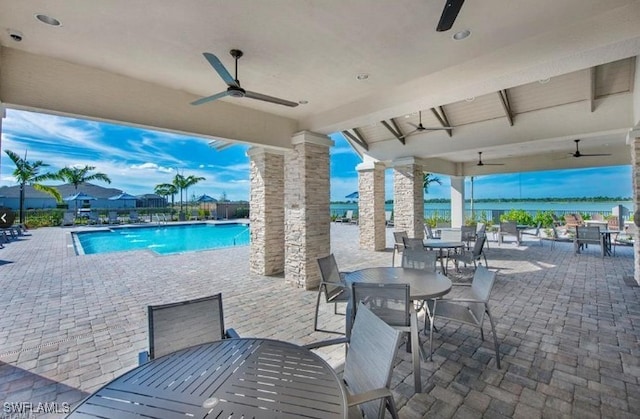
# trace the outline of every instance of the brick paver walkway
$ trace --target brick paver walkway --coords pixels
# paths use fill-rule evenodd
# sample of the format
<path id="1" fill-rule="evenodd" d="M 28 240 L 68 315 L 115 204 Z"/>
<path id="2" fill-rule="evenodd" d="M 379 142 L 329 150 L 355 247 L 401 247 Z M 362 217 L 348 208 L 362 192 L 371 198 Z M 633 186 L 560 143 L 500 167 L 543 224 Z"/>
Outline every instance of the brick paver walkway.
<path id="1" fill-rule="evenodd" d="M 597 248 L 575 257 L 569 244 L 557 244 L 554 250 L 531 242 L 519 247 L 491 242 L 488 252 L 489 268 L 499 270 L 491 302 L 503 359 L 502 370 L 497 370 L 489 331 L 485 343 L 481 341 L 478 329 L 441 322 L 434 338 L 434 362 L 423 362 L 423 393 L 413 393 L 410 358 L 401 347 L 393 381 L 394 392 L 402 418 L 443 417 L 526 417 L 640 417 L 640 288 L 628 286 L 622 278 L 633 274 L 633 249 L 618 249 L 616 257 L 600 258 Z M 137 353 L 147 348 L 146 306 L 223 292 L 226 324 L 245 336 L 260 336 L 302 343 L 333 337 L 324 333 L 311 333 L 316 292 L 294 288 L 279 277 L 265 277 L 248 274 L 248 247 L 162 256 L 143 251 L 117 254 L 75 256 L 68 228 L 41 228 L 0 250 L 0 402 L 68 402 L 72 405 L 110 380 L 137 365 Z M 332 225 L 332 248 L 343 271 L 391 264 L 391 253 L 358 250 L 357 225 Z M 332 307 L 323 307 L 322 320 L 327 327 L 341 327 L 345 318 L 332 315 Z M 336 347 L 321 353 L 337 369 L 343 361 L 344 347 Z M 458 279 L 468 280 L 472 272 L 464 268 Z M 388 249 L 394 243 L 388 228 Z M 11 417 L 5 410 L 0 417 Z"/>

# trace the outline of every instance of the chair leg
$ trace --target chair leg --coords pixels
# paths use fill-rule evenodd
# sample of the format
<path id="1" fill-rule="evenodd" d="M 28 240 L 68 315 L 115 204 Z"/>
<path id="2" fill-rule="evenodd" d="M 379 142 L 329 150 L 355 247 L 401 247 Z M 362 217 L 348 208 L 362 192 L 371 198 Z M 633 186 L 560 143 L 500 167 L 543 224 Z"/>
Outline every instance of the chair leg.
<path id="1" fill-rule="evenodd" d="M 317 322 L 318 324 L 319 307 L 321 295 L 321 290 L 318 291 L 316 306 L 315 308 L 314 327 L 314 331 L 318 331 Z"/>
<path id="2" fill-rule="evenodd" d="M 397 410 L 393 396 L 390 396 L 386 397 L 386 407 L 389 412 L 390 412 L 393 419 L 399 419 L 398 413 Z"/>
<path id="3" fill-rule="evenodd" d="M 486 306 L 486 311 L 487 315 L 489 318 L 493 336 L 496 356 L 496 360 L 497 368 L 501 370 L 500 357 L 499 350 L 499 346 L 496 333 L 494 322 L 490 313 L 489 308 L 490 307 Z"/>
<path id="4" fill-rule="evenodd" d="M 484 258 L 485 263 L 485 267 L 488 268 L 488 262 L 486 257 L 486 253 L 485 255 L 484 252 L 482 254 Z"/>
<path id="5" fill-rule="evenodd" d="M 416 312 L 413 310 L 411 310 L 410 317 L 411 324 L 410 325 L 410 335 L 412 351 L 413 372 L 414 376 L 414 389 L 416 393 L 421 393 L 421 378 L 420 367 L 421 349 L 419 341 L 418 328 L 418 321 Z"/>

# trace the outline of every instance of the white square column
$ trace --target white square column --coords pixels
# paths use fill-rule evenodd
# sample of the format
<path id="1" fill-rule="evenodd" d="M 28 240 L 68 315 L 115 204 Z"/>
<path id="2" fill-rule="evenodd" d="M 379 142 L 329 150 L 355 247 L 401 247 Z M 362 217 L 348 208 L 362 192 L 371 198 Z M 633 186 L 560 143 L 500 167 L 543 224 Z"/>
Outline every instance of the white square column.
<path id="1" fill-rule="evenodd" d="M 329 149 L 334 143 L 327 136 L 305 131 L 295 135 L 292 139 L 293 149 L 285 154 L 284 182 L 285 186 L 285 232 L 285 280 L 307 289 L 316 288 L 320 282 L 320 274 L 316 259 L 330 254 L 330 192 Z"/>
<path id="2" fill-rule="evenodd" d="M 382 162 L 367 161 L 357 165 L 356 169 L 358 172 L 358 209 L 359 239 L 360 249 L 379 251 L 386 248 L 385 204 L 385 167 Z"/>
<path id="3" fill-rule="evenodd" d="M 424 203 L 423 180 L 424 173 L 421 165 L 413 158 L 405 158 L 393 161 L 394 173 L 394 227 L 396 231 L 406 231 L 409 237 L 416 238 L 424 238 Z"/>
<path id="4" fill-rule="evenodd" d="M 271 275 L 284 272 L 284 151 L 270 150 L 253 146 L 246 152 L 250 159 L 250 254 L 249 262 L 250 266 L 250 272 L 261 275 Z"/>
<path id="5" fill-rule="evenodd" d="M 464 177 L 460 176 L 451 176 L 451 227 L 458 228 L 464 225 L 465 217 L 465 192 Z"/>

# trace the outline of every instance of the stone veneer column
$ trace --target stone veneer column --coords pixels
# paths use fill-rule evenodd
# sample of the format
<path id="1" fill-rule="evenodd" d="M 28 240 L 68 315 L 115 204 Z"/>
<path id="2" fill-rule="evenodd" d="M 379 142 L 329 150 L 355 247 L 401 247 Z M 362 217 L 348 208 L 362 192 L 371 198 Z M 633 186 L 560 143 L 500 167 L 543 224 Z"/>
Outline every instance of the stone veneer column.
<path id="1" fill-rule="evenodd" d="M 317 288 L 320 281 L 320 274 L 316 259 L 330 254 L 330 229 L 329 148 L 334 144 L 327 136 L 305 131 L 295 134 L 292 140 L 293 150 L 285 153 L 285 280 L 307 289 Z"/>
<path id="2" fill-rule="evenodd" d="M 420 238 L 424 238 L 424 203 L 423 180 L 423 171 L 414 158 L 407 158 L 398 160 L 393 162 L 394 170 L 394 226 L 396 231 L 406 231 L 409 237 Z"/>
<path id="3" fill-rule="evenodd" d="M 249 263 L 251 272 L 262 275 L 271 275 L 284 272 L 284 152 L 252 147 L 246 152 L 250 159 L 250 212 L 251 234 Z"/>
<path id="4" fill-rule="evenodd" d="M 385 167 L 383 163 L 369 161 L 357 165 L 356 169 L 358 172 L 358 211 L 359 233 L 359 243 L 361 249 L 378 251 L 386 248 L 385 204 Z"/>
<path id="5" fill-rule="evenodd" d="M 630 131 L 628 139 L 631 144 L 631 159 L 633 187 L 633 194 L 634 206 L 636 213 L 640 208 L 640 128 Z M 636 231 L 634 239 L 634 278 L 639 285 L 640 283 L 640 228 L 636 228 L 635 231 Z M 636 216 L 634 213 L 634 222 L 636 222 Z"/>
<path id="6" fill-rule="evenodd" d="M 451 186 L 450 190 L 451 204 L 451 227 L 460 228 L 465 222 L 465 202 L 464 195 L 465 197 L 464 177 L 460 176 L 451 176 Z"/>

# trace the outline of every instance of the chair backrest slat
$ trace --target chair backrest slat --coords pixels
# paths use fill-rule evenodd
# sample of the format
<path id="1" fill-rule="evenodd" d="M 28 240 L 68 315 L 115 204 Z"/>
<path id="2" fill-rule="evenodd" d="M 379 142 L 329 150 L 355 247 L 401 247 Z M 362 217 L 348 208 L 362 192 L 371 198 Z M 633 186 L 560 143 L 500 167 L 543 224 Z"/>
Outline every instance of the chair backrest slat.
<path id="1" fill-rule="evenodd" d="M 149 355 L 151 359 L 171 353 L 181 349 L 204 343 L 220 340 L 224 338 L 224 325 L 222 301 L 222 296 L 220 293 L 213 296 L 167 304 L 148 306 L 149 336 Z"/>
<path id="2" fill-rule="evenodd" d="M 437 254 L 433 251 L 427 251 L 422 247 L 418 249 L 407 248 L 403 253 L 402 262 L 402 268 L 408 268 L 419 269 L 431 272 L 435 272 L 436 270 Z"/>
<path id="3" fill-rule="evenodd" d="M 512 221 L 508 221 L 504 222 L 500 222 L 500 232 L 515 235 L 517 236 L 518 234 L 517 226 L 516 222 Z"/>
<path id="4" fill-rule="evenodd" d="M 485 304 L 488 303 L 495 280 L 496 272 L 492 272 L 483 266 L 478 266 L 474 274 L 471 287 L 471 291 L 475 299 L 484 302 L 482 303 L 469 303 L 469 308 L 480 323 L 483 321 L 485 310 Z"/>
<path id="5" fill-rule="evenodd" d="M 455 242 L 462 242 L 463 237 L 462 236 L 462 230 L 457 230 L 445 229 L 440 232 L 440 237 L 442 241 Z"/>
<path id="6" fill-rule="evenodd" d="M 394 240 L 395 244 L 398 245 L 404 246 L 404 242 L 403 240 L 406 236 L 408 239 L 408 235 L 406 231 L 401 231 L 397 232 L 393 232 Z"/>
<path id="7" fill-rule="evenodd" d="M 336 295 L 344 291 L 344 285 L 340 275 L 339 269 L 333 254 L 331 254 L 325 257 L 319 258 L 317 260 L 323 282 L 325 282 L 326 291 L 325 296 L 328 301 L 332 300 Z M 335 284 L 337 285 L 330 285 Z"/>
<path id="8" fill-rule="evenodd" d="M 403 243 L 405 248 L 408 249 L 414 249 L 418 250 L 420 249 L 424 249 L 424 244 L 422 239 L 416 238 L 403 237 Z"/>
<path id="9" fill-rule="evenodd" d="M 353 326 L 344 368 L 343 378 L 351 394 L 358 394 L 390 386 L 393 368 L 400 340 L 400 332 L 387 324 L 365 306 L 359 304 Z M 378 418 L 384 411 L 384 398 L 359 405 L 365 416 L 369 418 Z"/>
<path id="10" fill-rule="evenodd" d="M 392 326 L 406 327 L 410 325 L 410 293 L 408 284 L 393 284 L 385 283 L 381 284 L 367 283 L 354 283 L 352 286 L 353 307 L 357 307 L 360 302 L 370 309 L 370 310 L 388 324 Z"/>
<path id="11" fill-rule="evenodd" d="M 486 240 L 486 235 L 480 235 L 482 236 L 478 236 L 474 244 L 474 248 L 473 249 L 472 254 L 474 258 L 478 258 L 482 253 L 482 250 Z"/>
<path id="12" fill-rule="evenodd" d="M 577 226 L 576 229 L 576 238 L 580 241 L 588 241 L 598 243 L 600 242 L 600 230 L 598 226 Z"/>

